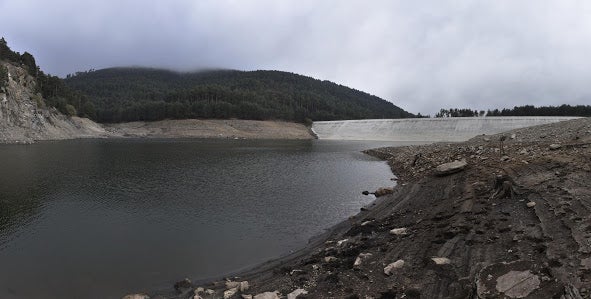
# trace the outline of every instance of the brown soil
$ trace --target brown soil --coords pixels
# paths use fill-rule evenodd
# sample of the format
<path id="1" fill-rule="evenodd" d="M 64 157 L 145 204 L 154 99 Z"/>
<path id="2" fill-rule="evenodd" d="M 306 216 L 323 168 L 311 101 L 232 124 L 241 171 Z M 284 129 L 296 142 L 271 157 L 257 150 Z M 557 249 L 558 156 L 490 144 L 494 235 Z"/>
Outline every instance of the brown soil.
<path id="1" fill-rule="evenodd" d="M 339 225 L 331 232 L 314 240 L 306 249 L 278 261 L 268 263 L 231 280 L 248 280 L 251 288 L 230 298 L 242 298 L 240 294 L 256 294 L 275 290 L 285 296 L 299 287 L 309 292 L 297 298 L 591 298 L 591 118 L 564 122 L 522 129 L 491 136 L 479 136 L 463 143 L 442 143 L 430 145 L 375 149 L 367 152 L 387 160 L 400 180 L 392 195 L 384 196 L 355 216 Z M 434 176 L 435 168 L 442 163 L 465 159 L 469 164 L 460 172 L 444 176 Z M 199 294 L 204 298 L 220 298 L 225 290 L 223 281 L 200 284 L 216 291 L 215 295 Z M 405 261 L 401 267 L 392 269 L 391 275 L 384 274 L 384 267 L 399 260 Z M 406 233 L 397 235 L 390 232 L 393 228 L 407 228 Z M 191 289 L 181 297 L 193 296 L 195 290 Z M 361 264 L 353 266 L 359 257 Z"/>

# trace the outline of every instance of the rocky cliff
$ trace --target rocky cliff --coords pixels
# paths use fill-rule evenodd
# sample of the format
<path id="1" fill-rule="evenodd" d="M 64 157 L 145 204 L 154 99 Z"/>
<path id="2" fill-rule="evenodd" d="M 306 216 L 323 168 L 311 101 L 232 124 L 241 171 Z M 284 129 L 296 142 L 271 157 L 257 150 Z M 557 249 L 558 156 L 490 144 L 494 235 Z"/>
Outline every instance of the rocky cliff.
<path id="1" fill-rule="evenodd" d="M 4 87 L 0 87 L 0 143 L 29 143 L 39 140 L 53 140 L 108 136 L 109 135 L 101 126 L 86 118 L 70 117 L 63 115 L 54 108 L 46 107 L 45 102 L 40 93 L 35 93 L 36 81 L 25 69 L 7 62 L 0 62 L 0 67 L 4 67 L 8 72 L 8 81 Z"/>

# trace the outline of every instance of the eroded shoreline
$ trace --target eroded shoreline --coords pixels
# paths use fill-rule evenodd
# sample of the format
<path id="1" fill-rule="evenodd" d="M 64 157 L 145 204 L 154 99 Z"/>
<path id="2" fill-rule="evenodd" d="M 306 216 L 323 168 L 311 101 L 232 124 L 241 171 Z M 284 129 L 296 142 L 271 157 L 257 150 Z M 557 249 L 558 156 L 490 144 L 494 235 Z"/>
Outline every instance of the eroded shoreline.
<path id="1" fill-rule="evenodd" d="M 222 279 L 178 286 L 179 293 L 169 298 L 221 298 L 249 298 L 247 295 L 284 296 L 300 289 L 308 293 L 297 298 L 456 298 L 496 298 L 503 295 L 512 298 L 588 298 L 591 285 L 591 214 L 591 119 L 587 118 L 553 124 L 521 129 L 490 136 L 479 136 L 466 142 L 376 149 L 366 152 L 386 160 L 401 179 L 393 194 L 338 225 L 297 253 L 227 278 L 231 281 L 248 281 L 249 288 L 235 290 Z M 434 176 L 434 170 L 438 165 L 455 160 L 467 160 L 467 167 L 460 172 L 444 176 Z M 505 282 L 518 281 L 520 277 L 528 283 L 518 288 Z"/>
<path id="2" fill-rule="evenodd" d="M 205 119 L 166 120 L 150 122 L 137 122 L 110 124 L 101 124 L 95 123 L 85 118 L 73 117 L 63 117 L 62 123 L 48 129 L 41 127 L 34 128 L 12 127 L 7 127 L 0 132 L 0 144 L 29 144 L 38 141 L 44 141 L 76 139 L 111 138 L 161 138 L 172 139 L 177 138 L 230 139 L 269 139 L 296 140 L 317 139 L 310 129 L 303 124 L 280 121 L 232 120 Z"/>

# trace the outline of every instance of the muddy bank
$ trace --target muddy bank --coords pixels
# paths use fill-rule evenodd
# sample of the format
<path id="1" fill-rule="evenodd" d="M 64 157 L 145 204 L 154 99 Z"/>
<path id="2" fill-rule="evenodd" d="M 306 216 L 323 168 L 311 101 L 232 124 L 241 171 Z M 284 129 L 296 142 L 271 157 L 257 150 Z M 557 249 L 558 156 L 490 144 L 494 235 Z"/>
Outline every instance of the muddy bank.
<path id="1" fill-rule="evenodd" d="M 226 277 L 232 281 L 248 281 L 248 289 L 221 279 L 212 282 L 177 284 L 178 293 L 171 287 L 169 297 L 190 298 L 224 298 L 248 298 L 241 295 L 262 295 L 254 298 L 283 298 L 300 288 L 308 293 L 298 298 L 591 298 L 591 118 L 576 120 L 516 130 L 491 136 L 479 136 L 463 143 L 442 143 L 430 145 L 374 149 L 367 153 L 386 159 L 400 180 L 392 195 L 380 197 L 379 201 L 312 242 L 307 248 L 283 259 L 269 263 L 235 277 Z M 466 161 L 456 172 L 437 172 L 437 166 L 454 161 Z"/>
<path id="2" fill-rule="evenodd" d="M 302 124 L 288 122 L 276 121 L 234 120 L 209 120 L 187 119 L 185 120 L 167 120 L 151 122 L 136 122 L 112 124 L 104 125 L 105 129 L 110 132 L 113 136 L 143 138 L 207 138 L 272 139 L 314 139 L 307 127 Z"/>

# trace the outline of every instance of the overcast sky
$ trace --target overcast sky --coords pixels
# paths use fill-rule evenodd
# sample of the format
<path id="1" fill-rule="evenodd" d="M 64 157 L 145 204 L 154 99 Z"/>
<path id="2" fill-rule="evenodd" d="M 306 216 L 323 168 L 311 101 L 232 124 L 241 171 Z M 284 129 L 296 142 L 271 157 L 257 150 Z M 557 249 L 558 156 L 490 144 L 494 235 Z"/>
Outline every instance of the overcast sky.
<path id="1" fill-rule="evenodd" d="M 204 68 L 225 68 L 245 70 L 272 69 L 293 72 L 332 81 L 382 97 L 413 113 L 433 114 L 443 107 L 466 107 L 478 109 L 524 105 L 591 104 L 591 1 L 504 1 L 500 0 L 480 1 L 369 1 L 271 0 L 267 1 L 133 0 L 51 0 L 0 0 L 0 35 L 4 36 L 13 50 L 32 53 L 44 71 L 61 76 L 78 71 L 116 66 L 151 66 L 185 70 Z"/>

